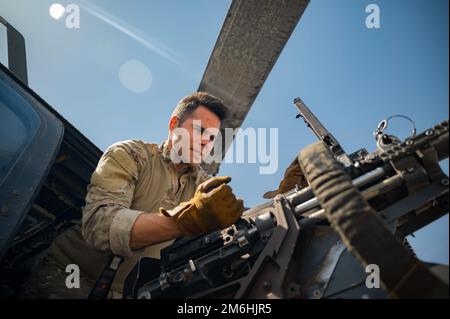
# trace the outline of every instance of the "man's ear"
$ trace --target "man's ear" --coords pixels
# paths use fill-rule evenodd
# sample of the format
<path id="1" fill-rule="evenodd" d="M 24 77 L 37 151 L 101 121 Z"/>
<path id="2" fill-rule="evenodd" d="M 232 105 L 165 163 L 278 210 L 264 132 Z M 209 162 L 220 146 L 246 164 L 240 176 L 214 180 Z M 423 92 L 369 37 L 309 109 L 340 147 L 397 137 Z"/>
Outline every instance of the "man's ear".
<path id="1" fill-rule="evenodd" d="M 173 116 L 170 118 L 169 125 L 169 130 L 171 131 L 178 126 L 179 122 L 179 118 L 175 116 Z"/>

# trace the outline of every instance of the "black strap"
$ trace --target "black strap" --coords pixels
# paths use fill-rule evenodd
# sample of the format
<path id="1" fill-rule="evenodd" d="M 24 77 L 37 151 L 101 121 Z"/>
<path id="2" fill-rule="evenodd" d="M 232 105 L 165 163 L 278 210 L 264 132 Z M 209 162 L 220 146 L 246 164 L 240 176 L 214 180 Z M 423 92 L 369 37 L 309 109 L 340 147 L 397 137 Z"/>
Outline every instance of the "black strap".
<path id="1" fill-rule="evenodd" d="M 97 280 L 95 284 L 88 297 L 88 299 L 106 299 L 110 290 L 113 281 L 115 277 L 117 271 L 121 263 L 123 262 L 124 258 L 120 256 L 116 255 L 112 255 L 107 265 Z"/>

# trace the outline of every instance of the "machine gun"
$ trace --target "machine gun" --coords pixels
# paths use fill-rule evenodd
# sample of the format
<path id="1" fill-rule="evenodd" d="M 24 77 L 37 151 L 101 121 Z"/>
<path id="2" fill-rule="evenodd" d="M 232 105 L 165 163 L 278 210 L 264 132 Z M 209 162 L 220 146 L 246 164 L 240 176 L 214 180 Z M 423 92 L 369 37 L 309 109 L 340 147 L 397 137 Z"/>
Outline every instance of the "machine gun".
<path id="1" fill-rule="evenodd" d="M 439 162 L 449 157 L 449 141 L 448 120 L 417 135 L 413 134 L 402 142 L 397 137 L 383 133 L 388 121 L 380 123 L 376 135 L 378 149 L 372 154 L 363 149 L 348 156 L 337 141 L 298 98 L 295 103 L 305 121 L 321 140 L 300 151 L 297 159 L 310 186 L 302 189 L 296 188 L 266 203 L 245 211 L 242 219 L 228 228 L 193 238 L 182 238 L 161 251 L 161 263 L 149 258 L 142 258 L 127 278 L 124 285 L 124 298 L 448 298 L 448 266 L 424 263 L 417 258 L 404 238 L 448 213 L 449 178 L 439 166 Z"/>

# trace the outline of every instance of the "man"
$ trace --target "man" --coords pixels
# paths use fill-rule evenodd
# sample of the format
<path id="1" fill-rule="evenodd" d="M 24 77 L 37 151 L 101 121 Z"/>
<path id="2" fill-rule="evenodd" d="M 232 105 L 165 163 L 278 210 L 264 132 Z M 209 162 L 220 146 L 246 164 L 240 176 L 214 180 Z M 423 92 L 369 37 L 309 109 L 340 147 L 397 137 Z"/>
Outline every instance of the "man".
<path id="1" fill-rule="evenodd" d="M 169 136 L 160 146 L 132 140 L 117 143 L 110 146 L 101 158 L 91 178 L 91 182 L 88 188 L 81 226 L 74 226 L 56 238 L 40 265 L 30 278 L 24 297 L 53 298 L 86 298 L 95 282 L 112 254 L 119 255 L 125 258 L 116 275 L 112 290 L 113 296 L 120 296 L 124 279 L 140 256 L 159 258 L 161 249 L 171 244 L 177 237 L 198 235 L 229 226 L 238 220 L 243 211 L 243 202 L 235 197 L 228 184 L 230 177 L 221 177 L 209 178 L 200 165 L 201 159 L 208 154 L 210 143 L 216 136 L 209 134 L 202 134 L 205 130 L 212 129 L 218 130 L 228 111 L 218 98 L 203 92 L 198 92 L 182 99 L 176 107 L 169 121 Z M 81 271 L 79 288 L 68 288 L 73 282 L 66 283 L 69 274 L 64 271 L 68 265 L 76 265 Z M 182 147 L 174 151 L 178 142 Z"/>

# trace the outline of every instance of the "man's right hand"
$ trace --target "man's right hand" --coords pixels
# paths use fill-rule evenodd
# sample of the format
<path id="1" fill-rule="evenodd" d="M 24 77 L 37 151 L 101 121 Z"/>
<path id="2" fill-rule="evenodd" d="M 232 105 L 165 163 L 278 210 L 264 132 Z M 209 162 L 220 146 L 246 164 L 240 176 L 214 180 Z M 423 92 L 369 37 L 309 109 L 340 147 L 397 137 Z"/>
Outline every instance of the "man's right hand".
<path id="1" fill-rule="evenodd" d="M 173 219 L 184 236 L 194 236 L 225 228 L 236 222 L 240 217 L 244 209 L 242 200 L 236 198 L 231 189 L 227 184 L 232 178 L 225 176 L 219 176 L 210 179 L 199 185 L 194 196 L 190 201 L 182 203 L 170 211 L 160 208 L 162 214 Z"/>

